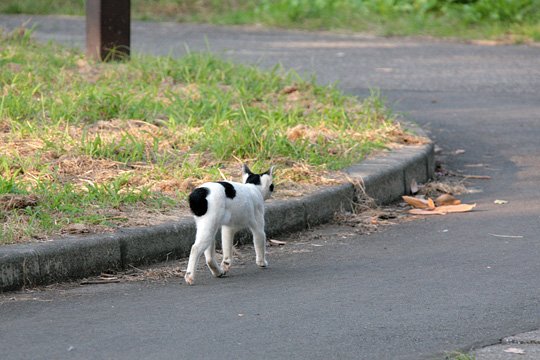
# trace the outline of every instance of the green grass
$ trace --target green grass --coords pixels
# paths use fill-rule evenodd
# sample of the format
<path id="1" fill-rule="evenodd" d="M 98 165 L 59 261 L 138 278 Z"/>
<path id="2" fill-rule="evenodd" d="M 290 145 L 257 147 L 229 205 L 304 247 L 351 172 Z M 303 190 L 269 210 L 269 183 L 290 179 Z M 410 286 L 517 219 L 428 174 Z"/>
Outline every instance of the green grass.
<path id="1" fill-rule="evenodd" d="M 207 22 L 219 24 L 262 24 L 268 26 L 293 28 L 357 31 L 366 31 L 382 35 L 425 35 L 474 39 L 495 39 L 518 42 L 540 40 L 540 0 L 316 0 L 186 0 L 182 1 L 170 0 L 132 0 L 133 17 L 138 19 L 188 21 L 195 22 Z M 84 15 L 84 0 L 46 0 L 37 2 L 29 0 L 4 0 L 0 5 L 0 13 L 57 14 Z"/>
<path id="2" fill-rule="evenodd" d="M 248 162 L 255 171 L 265 171 L 270 164 L 277 165 L 277 184 L 284 187 L 294 182 L 317 182 L 327 171 L 339 169 L 360 159 L 372 150 L 384 148 L 390 140 L 403 134 L 377 93 L 364 100 L 344 96 L 333 87 L 322 87 L 278 67 L 265 72 L 253 67 L 236 65 L 207 54 L 191 54 L 182 58 L 144 56 L 135 54 L 129 62 L 91 63 L 80 52 L 50 43 L 43 45 L 33 41 L 28 31 L 18 30 L 13 33 L 0 35 L 0 220 L 0 243 L 10 243 L 54 235 L 73 224 L 82 224 L 109 227 L 128 225 L 134 211 L 165 212 L 180 208 L 188 192 L 199 183 L 224 177 L 238 179 L 240 162 Z M 2 196 L 37 196 L 37 204 L 10 209 L 2 206 Z"/>
<path id="3" fill-rule="evenodd" d="M 445 357 L 446 360 L 475 360 L 476 356 L 475 358 L 474 354 L 468 354 L 460 352 L 452 352 L 448 354 Z"/>

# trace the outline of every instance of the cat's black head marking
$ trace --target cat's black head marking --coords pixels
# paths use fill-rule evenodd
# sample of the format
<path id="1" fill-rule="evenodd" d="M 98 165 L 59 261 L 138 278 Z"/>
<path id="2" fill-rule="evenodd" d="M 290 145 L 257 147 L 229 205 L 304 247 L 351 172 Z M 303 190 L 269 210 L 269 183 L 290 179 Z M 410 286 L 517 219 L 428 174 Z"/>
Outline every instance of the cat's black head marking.
<path id="1" fill-rule="evenodd" d="M 248 178 L 246 179 L 246 183 L 250 183 L 256 185 L 260 185 L 261 183 L 261 177 L 260 175 L 251 173 L 252 174 L 248 174 Z"/>

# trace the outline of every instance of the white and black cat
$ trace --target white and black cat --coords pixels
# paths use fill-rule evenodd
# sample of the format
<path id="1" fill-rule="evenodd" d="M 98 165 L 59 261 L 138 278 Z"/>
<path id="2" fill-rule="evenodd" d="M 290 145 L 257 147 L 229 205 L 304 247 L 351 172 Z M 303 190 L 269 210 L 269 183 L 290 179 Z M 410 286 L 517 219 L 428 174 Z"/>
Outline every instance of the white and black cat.
<path id="1" fill-rule="evenodd" d="M 205 183 L 193 190 L 189 197 L 189 205 L 195 219 L 197 229 L 195 242 L 192 247 L 185 277 L 186 283 L 190 285 L 194 283 L 198 260 L 204 251 L 207 265 L 214 276 L 220 277 L 226 274 L 231 268 L 233 256 L 232 255 L 233 239 L 236 232 L 247 227 L 252 232 L 257 264 L 260 268 L 268 266 L 265 254 L 266 241 L 264 217 L 264 201 L 270 197 L 274 189 L 273 180 L 273 167 L 265 173 L 259 174 L 253 174 L 247 165 L 243 165 L 242 170 L 243 183 L 225 181 Z M 220 266 L 216 260 L 215 243 L 215 238 L 220 227 L 222 232 L 222 240 L 223 260 Z"/>

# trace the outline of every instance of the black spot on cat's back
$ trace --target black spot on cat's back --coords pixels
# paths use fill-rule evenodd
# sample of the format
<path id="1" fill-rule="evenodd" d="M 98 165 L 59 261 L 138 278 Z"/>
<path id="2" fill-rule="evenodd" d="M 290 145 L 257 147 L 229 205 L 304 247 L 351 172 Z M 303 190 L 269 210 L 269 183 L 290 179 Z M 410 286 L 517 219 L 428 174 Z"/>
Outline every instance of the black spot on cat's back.
<path id="1" fill-rule="evenodd" d="M 236 196 L 236 191 L 234 187 L 231 183 L 223 181 L 217 182 L 220 184 L 225 188 L 225 194 L 227 198 L 232 199 Z"/>
<path id="2" fill-rule="evenodd" d="M 199 217 L 205 215 L 208 209 L 208 202 L 206 198 L 210 192 L 209 188 L 204 187 L 200 187 L 193 190 L 189 196 L 189 205 L 191 210 L 194 215 Z"/>

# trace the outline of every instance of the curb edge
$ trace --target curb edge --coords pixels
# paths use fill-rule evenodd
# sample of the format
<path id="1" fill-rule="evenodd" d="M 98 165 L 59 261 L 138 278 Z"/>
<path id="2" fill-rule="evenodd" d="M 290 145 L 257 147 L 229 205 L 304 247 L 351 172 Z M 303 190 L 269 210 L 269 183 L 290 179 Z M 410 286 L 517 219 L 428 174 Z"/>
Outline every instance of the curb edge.
<path id="1" fill-rule="evenodd" d="M 188 256 L 195 235 L 196 229 L 193 219 L 182 219 L 177 222 L 148 227 L 118 229 L 115 233 L 98 234 L 81 237 L 74 236 L 45 243 L 33 244 L 7 245 L 0 247 L 0 292 L 19 289 L 25 286 L 40 285 L 95 275 L 107 270 L 117 270 L 124 269 L 129 265 L 149 264 Z M 363 183 L 365 193 L 380 204 L 386 204 L 409 192 L 411 180 L 424 182 L 434 177 L 434 145 L 432 141 L 424 145 L 411 145 L 367 159 L 344 170 L 350 177 Z M 337 186 L 329 187 L 297 199 L 277 200 L 266 204 L 266 232 L 268 237 L 307 229 L 312 226 L 329 222 L 338 210 L 350 210 L 357 193 L 352 183 L 346 183 Z M 234 241 L 244 244 L 250 241 L 250 235 L 245 231 L 238 234 Z M 416 134 L 427 137 L 423 130 L 413 125 L 407 124 Z"/>

